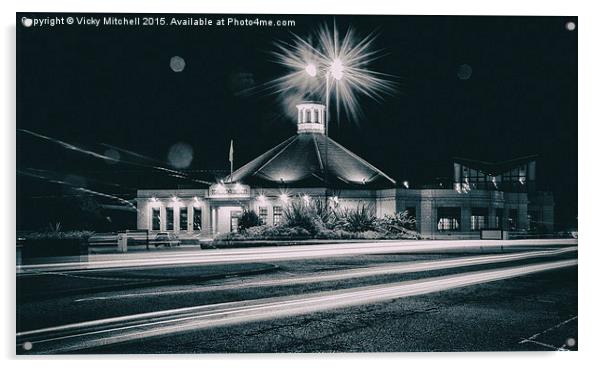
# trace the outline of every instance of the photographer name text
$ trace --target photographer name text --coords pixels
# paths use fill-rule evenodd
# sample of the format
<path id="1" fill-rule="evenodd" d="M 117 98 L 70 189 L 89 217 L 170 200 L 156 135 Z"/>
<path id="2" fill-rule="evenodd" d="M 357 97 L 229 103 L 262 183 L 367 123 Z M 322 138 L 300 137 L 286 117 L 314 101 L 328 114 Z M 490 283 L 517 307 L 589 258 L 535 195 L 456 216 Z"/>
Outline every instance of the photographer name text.
<path id="1" fill-rule="evenodd" d="M 22 22 L 24 26 L 29 27 L 82 26 L 89 27 L 111 27 L 115 26 L 130 27 L 294 27 L 297 23 L 292 19 L 284 19 L 249 17 L 211 17 L 207 16 L 187 17 L 135 16 L 104 16 L 100 17 L 90 16 L 57 16 L 55 17 L 33 18 L 23 17 Z"/>

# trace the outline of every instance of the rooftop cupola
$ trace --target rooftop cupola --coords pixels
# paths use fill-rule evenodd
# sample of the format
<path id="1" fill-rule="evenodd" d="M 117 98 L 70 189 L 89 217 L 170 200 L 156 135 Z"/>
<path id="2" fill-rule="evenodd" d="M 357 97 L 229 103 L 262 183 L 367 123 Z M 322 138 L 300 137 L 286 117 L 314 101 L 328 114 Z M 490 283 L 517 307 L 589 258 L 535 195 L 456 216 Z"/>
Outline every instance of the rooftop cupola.
<path id="1" fill-rule="evenodd" d="M 304 102 L 297 105 L 298 113 L 298 133 L 315 133 L 324 134 L 325 131 L 324 126 L 326 120 L 325 111 L 325 105 L 317 102 Z"/>

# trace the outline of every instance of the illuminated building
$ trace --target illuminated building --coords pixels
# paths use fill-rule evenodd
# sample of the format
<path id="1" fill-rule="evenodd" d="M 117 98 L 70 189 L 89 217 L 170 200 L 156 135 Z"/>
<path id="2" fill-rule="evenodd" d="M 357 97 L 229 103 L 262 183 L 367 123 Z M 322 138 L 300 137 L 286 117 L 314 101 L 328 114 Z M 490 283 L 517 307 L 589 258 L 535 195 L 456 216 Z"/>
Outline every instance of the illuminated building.
<path id="1" fill-rule="evenodd" d="M 499 163 L 492 163 L 456 158 L 450 166 L 450 180 L 436 182 L 413 187 L 411 181 L 404 180 L 399 183 L 386 174 L 324 134 L 325 108 L 321 103 L 309 102 L 298 105 L 298 133 L 244 165 L 220 182 L 203 189 L 169 190 L 139 190 L 137 199 L 138 213 L 138 228 L 153 231 L 172 231 L 184 234 L 199 234 L 212 235 L 237 230 L 238 219 L 244 208 L 252 208 L 267 225 L 279 224 L 283 219 L 283 210 L 294 200 L 329 199 L 330 205 L 353 208 L 363 204 L 370 206 L 378 217 L 405 211 L 416 218 L 416 229 L 426 238 L 478 238 L 482 229 L 500 229 L 526 234 L 530 232 L 549 232 L 553 231 L 554 203 L 551 193 L 535 191 L 536 156 L 531 156 Z"/>

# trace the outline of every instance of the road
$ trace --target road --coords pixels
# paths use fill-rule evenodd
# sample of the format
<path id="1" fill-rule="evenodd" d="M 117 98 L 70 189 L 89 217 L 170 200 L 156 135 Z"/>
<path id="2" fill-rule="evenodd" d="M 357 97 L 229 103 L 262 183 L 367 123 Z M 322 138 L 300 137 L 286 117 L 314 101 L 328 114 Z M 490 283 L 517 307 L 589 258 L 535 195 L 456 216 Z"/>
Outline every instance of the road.
<path id="1" fill-rule="evenodd" d="M 179 251 L 148 255 L 102 255 L 82 265 L 63 261 L 20 267 L 17 274 L 17 354 L 98 353 L 300 352 L 403 351 L 576 350 L 577 343 L 577 245 L 575 240 L 483 241 L 351 243 L 246 249 Z"/>

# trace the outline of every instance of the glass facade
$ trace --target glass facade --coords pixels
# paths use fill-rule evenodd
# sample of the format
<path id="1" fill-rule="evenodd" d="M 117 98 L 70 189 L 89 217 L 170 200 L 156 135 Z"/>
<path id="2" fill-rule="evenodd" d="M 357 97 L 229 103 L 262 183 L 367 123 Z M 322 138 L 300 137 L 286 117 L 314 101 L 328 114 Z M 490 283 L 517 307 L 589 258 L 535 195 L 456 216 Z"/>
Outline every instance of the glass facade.
<path id="1" fill-rule="evenodd" d="M 485 168 L 478 169 L 464 164 L 455 163 L 457 167 L 455 174 L 455 189 L 458 190 L 462 189 L 467 190 L 475 189 L 498 190 L 517 192 L 523 192 L 535 187 L 535 161 L 525 162 L 512 167 L 508 167 L 502 168 L 498 165 L 484 163 L 484 165 L 490 165 L 489 169 Z M 475 166 L 480 167 L 476 163 Z"/>

